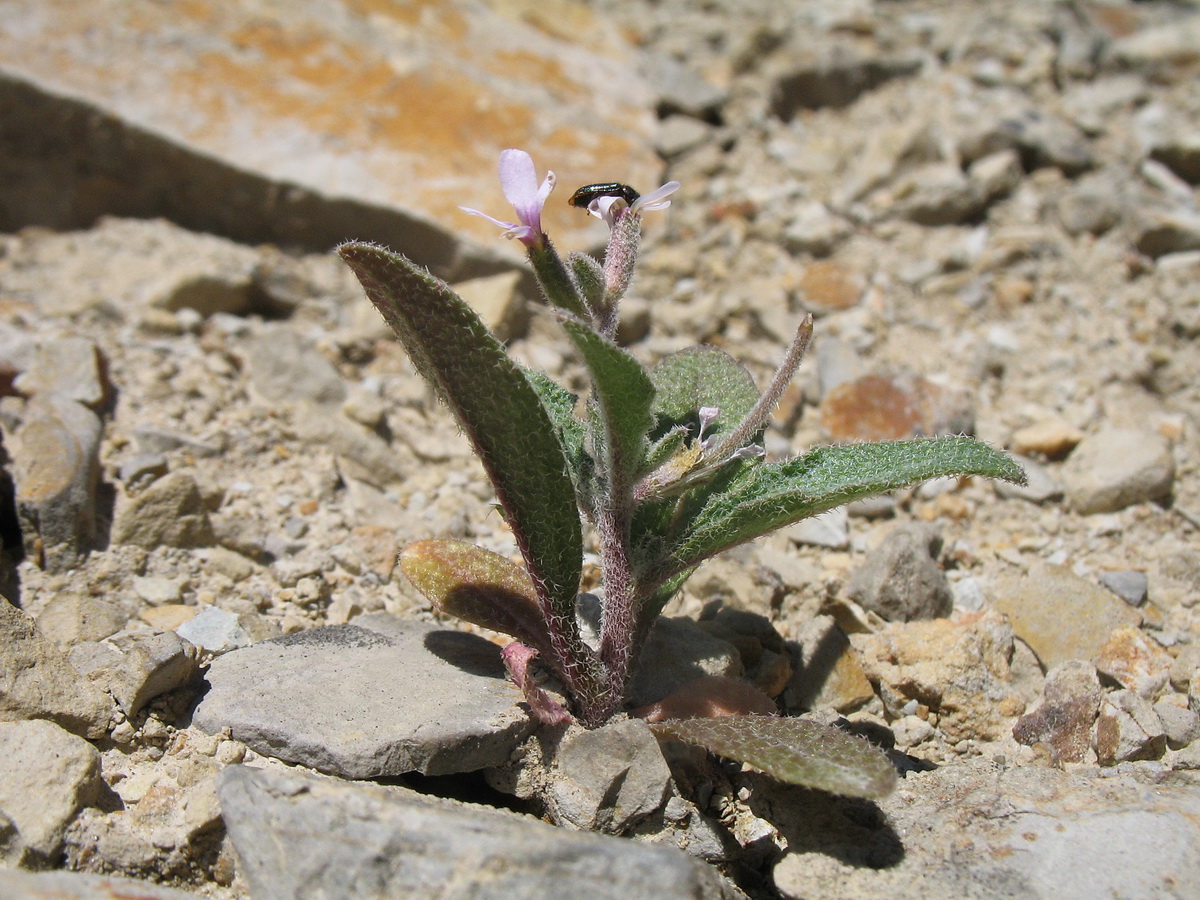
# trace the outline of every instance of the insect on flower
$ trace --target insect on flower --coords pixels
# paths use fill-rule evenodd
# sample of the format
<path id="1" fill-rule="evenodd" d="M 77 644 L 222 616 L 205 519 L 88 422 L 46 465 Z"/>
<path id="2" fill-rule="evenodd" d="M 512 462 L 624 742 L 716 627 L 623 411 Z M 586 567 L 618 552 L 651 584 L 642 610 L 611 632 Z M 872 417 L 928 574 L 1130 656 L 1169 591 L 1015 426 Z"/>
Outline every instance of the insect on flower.
<path id="1" fill-rule="evenodd" d="M 617 197 L 623 199 L 630 207 L 642 195 L 629 185 L 615 182 L 608 183 L 598 183 L 586 185 L 576 190 L 568 200 L 568 204 L 574 207 L 586 209 L 593 200 L 603 197 Z"/>

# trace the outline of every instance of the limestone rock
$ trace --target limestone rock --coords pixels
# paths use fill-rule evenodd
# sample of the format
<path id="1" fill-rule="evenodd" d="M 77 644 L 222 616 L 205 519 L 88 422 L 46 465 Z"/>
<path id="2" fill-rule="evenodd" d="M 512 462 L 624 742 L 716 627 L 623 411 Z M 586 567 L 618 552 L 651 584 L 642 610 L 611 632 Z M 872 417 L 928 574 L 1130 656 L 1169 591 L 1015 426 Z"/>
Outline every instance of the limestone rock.
<path id="1" fill-rule="evenodd" d="M 1013 688 L 1010 666 L 1013 650 L 1013 632 L 1003 617 L 993 612 L 971 614 L 956 620 L 941 619 L 923 622 L 893 623 L 877 634 L 853 634 L 850 639 L 861 659 L 868 679 L 874 684 L 888 711 L 895 716 L 912 699 L 938 715 L 938 726 L 952 742 L 964 738 L 995 739 L 1011 719 L 1023 711 L 1024 704 Z"/>
<path id="2" fill-rule="evenodd" d="M 109 692 L 128 717 L 132 718 L 153 698 L 186 685 L 197 671 L 197 651 L 195 646 L 171 632 L 154 632 L 147 630 L 131 630 L 111 637 L 101 642 L 78 644 L 69 651 L 71 664 L 100 688 Z"/>
<path id="3" fill-rule="evenodd" d="M 119 504 L 113 521 L 112 541 L 119 544 L 132 544 L 150 549 L 163 546 L 190 548 L 211 545 L 215 540 L 201 493 L 193 475 L 185 469 L 168 474 Z"/>
<path id="4" fill-rule="evenodd" d="M 1093 660 L 1116 627 L 1139 625 L 1140 615 L 1118 597 L 1076 576 L 1065 568 L 1038 563 L 1027 575 L 1002 577 L 993 584 L 990 593 L 994 607 L 1008 617 L 1014 630 L 1036 653 L 1043 666 L 1049 669 L 1071 659 Z"/>
<path id="5" fill-rule="evenodd" d="M 496 270 L 499 254 L 520 255 L 489 223 L 462 215 L 457 205 L 471 205 L 503 218 L 506 208 L 495 176 L 498 153 L 508 146 L 529 148 L 542 170 L 551 164 L 563 186 L 585 183 L 620 158 L 625 179 L 640 186 L 657 182 L 660 164 L 650 149 L 652 94 L 630 64 L 630 50 L 615 28 L 581 4 L 555 8 L 558 12 L 482 6 L 460 0 L 424 7 L 387 6 L 369 10 L 349 2 L 296 1 L 262 19 L 256 7 L 206 2 L 184 14 L 151 6 L 136 13 L 118 0 L 101 0 L 83 9 L 68 1 L 14 9 L 0 38 L 1 74 L 14 94 L 7 115 L 22 132 L 39 132 L 46 144 L 18 143 L 8 207 L 16 221 L 75 228 L 107 209 L 138 217 L 166 216 L 207 232 L 322 251 L 349 237 L 373 238 L 460 279 Z M 561 202 L 547 206 L 547 225 L 566 243 L 584 243 L 590 222 Z M 451 231 L 487 242 L 465 248 Z M 33 47 L 58 47 L 53 60 Z M 52 183 L 56 204 L 44 201 Z"/>
<path id="6" fill-rule="evenodd" d="M 28 367 L 14 383 L 14 387 L 26 396 L 49 392 L 97 410 L 102 406 L 108 396 L 109 388 L 105 374 L 106 363 L 98 347 L 91 340 L 81 337 L 67 337 L 44 343 L 37 348 Z"/>
<path id="7" fill-rule="evenodd" d="M 198 900 L 199 895 L 147 882 L 113 875 L 96 875 L 70 871 L 34 872 L 7 869 L 0 871 L 0 896 L 33 900 L 131 900 Z"/>
<path id="8" fill-rule="evenodd" d="M 1175 464 L 1169 444 L 1158 434 L 1107 426 L 1096 434 L 1085 438 L 1070 456 L 1062 471 L 1067 497 L 1074 508 L 1083 515 L 1115 511 L 1135 503 L 1165 499 L 1171 491 L 1175 473 Z"/>
<path id="9" fill-rule="evenodd" d="M 357 624 L 317 628 L 236 650 L 216 658 L 206 673 L 210 689 L 194 712 L 193 724 L 210 734 L 229 726 L 234 738 L 267 755 L 351 778 L 393 776 L 413 771 L 434 775 L 468 771 L 502 764 L 533 726 L 516 690 L 506 683 L 499 648 L 479 637 L 380 614 L 359 617 Z"/>
<path id="10" fill-rule="evenodd" d="M 1128 626 L 1114 630 L 1101 648 L 1096 658 L 1096 667 L 1099 672 L 1146 699 L 1151 700 L 1166 686 L 1169 680 L 1172 657 L 1140 629 Z"/>
<path id="11" fill-rule="evenodd" d="M 83 678 L 70 664 L 65 655 L 43 636 L 31 617 L 0 599 L 0 721 L 47 719 L 72 732 L 91 738 L 101 737 L 106 733 L 111 715 L 111 703 L 100 691 Z"/>
<path id="12" fill-rule="evenodd" d="M 671 775 L 658 741 L 644 721 L 635 718 L 609 723 L 597 729 L 568 734 L 557 747 L 547 793 L 554 822 L 579 829 L 621 834 L 660 809 L 667 799 L 671 783 Z"/>
<path id="13" fill-rule="evenodd" d="M 78 563 L 96 541 L 97 491 L 100 478 L 99 454 L 101 422 L 94 412 L 76 401 L 54 394 L 45 394 L 33 398 L 27 405 L 12 448 L 16 504 L 27 555 L 50 571 L 63 571 Z"/>
<path id="14" fill-rule="evenodd" d="M 516 896 L 537 900 L 585 895 L 596 900 L 734 900 L 741 894 L 706 865 L 674 849 L 597 835 L 573 833 L 524 816 L 425 796 L 401 789 L 348 784 L 330 779 L 235 766 L 221 773 L 218 790 L 225 821 L 252 894 L 258 900 L 283 900 L 301 896 L 340 896 L 349 888 L 356 896 L 387 897 L 439 896 L 451 900 L 499 900 Z M 331 832 L 329 822 L 345 822 L 345 827 Z"/>
<path id="15" fill-rule="evenodd" d="M 1111 765 L 1125 761 L 1160 758 L 1166 749 L 1166 734 L 1151 704 L 1133 691 L 1121 690 L 1108 695 L 1103 700 L 1096 723 L 1095 747 L 1101 765 Z"/>
<path id="16" fill-rule="evenodd" d="M 6 864 L 25 867 L 42 867 L 57 864 L 61 851 L 65 829 L 81 808 L 96 801 L 103 785 L 98 752 L 86 741 L 45 720 L 19 722 L 0 722 L 0 757 L 5 761 L 0 770 L 0 810 L 15 826 L 15 835 L 0 839 L 0 857 Z"/>
<path id="17" fill-rule="evenodd" d="M 783 694 L 784 711 L 792 715 L 807 710 L 830 707 L 844 713 L 861 706 L 875 695 L 855 650 L 846 635 L 831 616 L 816 616 L 805 623 L 797 637 L 799 655 L 791 679 Z"/>
<path id="18" fill-rule="evenodd" d="M 891 530 L 880 545 L 870 552 L 865 563 L 852 574 L 846 589 L 849 597 L 888 621 L 906 621 L 935 618 L 948 615 L 953 605 L 953 597 L 945 573 L 935 564 L 942 545 L 942 538 L 937 529 L 925 523 L 900 524 Z"/>

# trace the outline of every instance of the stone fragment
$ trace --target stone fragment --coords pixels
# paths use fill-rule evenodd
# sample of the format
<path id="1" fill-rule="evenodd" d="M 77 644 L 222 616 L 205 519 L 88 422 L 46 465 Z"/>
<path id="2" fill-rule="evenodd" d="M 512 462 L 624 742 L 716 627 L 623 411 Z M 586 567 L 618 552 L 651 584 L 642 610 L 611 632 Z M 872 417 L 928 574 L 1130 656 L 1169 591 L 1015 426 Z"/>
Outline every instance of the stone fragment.
<path id="1" fill-rule="evenodd" d="M 1141 213 L 1133 226 L 1132 242 L 1138 251 L 1153 258 L 1200 249 L 1200 214 L 1185 210 L 1162 210 Z"/>
<path id="2" fill-rule="evenodd" d="M 156 479 L 162 477 L 169 471 L 169 465 L 165 456 L 160 453 L 138 453 L 122 461 L 118 471 L 118 479 L 125 487 L 127 491 L 143 488 Z"/>
<path id="3" fill-rule="evenodd" d="M 827 205 L 819 201 L 808 201 L 797 204 L 790 214 L 791 218 L 784 227 L 781 237 L 785 247 L 793 253 L 807 253 L 816 256 L 826 256 L 854 232 L 851 224 L 843 218 L 833 213 Z M 861 291 L 854 298 L 855 305 L 861 296 Z"/>
<path id="4" fill-rule="evenodd" d="M 938 716 L 938 727 L 952 743 L 961 739 L 994 740 L 1010 727 L 1011 718 L 1023 712 L 1024 703 L 1013 689 L 1010 666 L 1013 650 L 1013 631 L 1003 617 L 991 611 L 969 615 L 956 620 L 940 619 L 922 622 L 892 623 L 876 634 L 856 634 L 849 636 L 867 675 L 891 716 L 898 716 L 909 701 L 915 700 Z"/>
<path id="5" fill-rule="evenodd" d="M 784 532 L 791 542 L 798 545 L 822 547 L 834 550 L 846 550 L 850 545 L 849 511 L 842 506 L 816 516 L 804 519 L 786 528 Z"/>
<path id="6" fill-rule="evenodd" d="M 1160 758 L 1166 749 L 1166 735 L 1161 723 L 1149 702 L 1132 691 L 1122 690 L 1111 693 L 1103 699 L 1096 723 L 1095 745 L 1100 764 L 1105 766 L 1127 761 Z"/>
<path id="7" fill-rule="evenodd" d="M 980 158 L 971 163 L 967 171 L 968 178 L 979 197 L 981 203 L 985 206 L 1010 194 L 1017 187 L 1024 175 L 1019 156 L 1012 150 L 1003 150 Z"/>
<path id="8" fill-rule="evenodd" d="M 1150 150 L 1150 157 L 1166 166 L 1179 177 L 1192 184 L 1200 183 L 1200 130 L 1162 137 L 1155 142 Z"/>
<path id="9" fill-rule="evenodd" d="M 537 900 L 585 895 L 596 900 L 734 900 L 740 893 L 705 864 L 671 848 L 555 828 L 530 817 L 422 795 L 403 789 L 348 784 L 331 779 L 235 766 L 221 772 L 218 789 L 222 812 L 251 894 L 258 900 L 283 900 L 303 896 L 343 896 L 347 885 L 369 886 L 373 896 L 492 900 L 517 896 Z M 346 823 L 331 831 L 330 822 Z"/>
<path id="10" fill-rule="evenodd" d="M 744 671 L 737 649 L 731 644 L 712 635 L 693 620 L 683 617 L 660 617 L 653 624 L 633 674 L 629 691 L 629 705 L 633 707 L 644 706 L 661 699 L 691 680 L 708 675 L 741 676 Z"/>
<path id="11" fill-rule="evenodd" d="M 1083 432 L 1061 420 L 1045 420 L 1015 431 L 1010 442 L 1010 447 L 1014 453 L 1022 455 L 1036 454 L 1050 460 L 1061 459 L 1071 452 L 1084 438 Z"/>
<path id="12" fill-rule="evenodd" d="M 1059 220 L 1065 230 L 1071 235 L 1090 234 L 1099 235 L 1109 230 L 1121 220 L 1123 209 L 1120 186 L 1114 183 L 1115 179 L 1108 175 L 1086 176 L 1065 191 L 1058 199 L 1055 208 Z"/>
<path id="13" fill-rule="evenodd" d="M 1017 151 L 1026 170 L 1055 166 L 1068 176 L 1078 175 L 1095 165 L 1095 157 L 1085 136 L 1068 121 L 1030 107 L 983 123 L 975 132 L 966 135 L 960 142 L 960 152 L 969 163 L 990 154 L 1005 150 Z"/>
<path id="14" fill-rule="evenodd" d="M 860 807 L 833 803 L 825 795 L 806 801 L 798 790 L 778 786 L 763 792 L 760 809 L 779 825 L 791 848 L 773 868 L 774 885 L 786 899 L 859 900 L 870 897 L 979 898 L 1023 897 L 1027 898 L 1188 897 L 1200 893 L 1200 837 L 1193 823 L 1200 812 L 1200 799 L 1193 785 L 1179 782 L 1150 785 L 1136 775 L 1110 771 L 1108 778 L 1040 766 L 1007 766 L 965 758 L 928 772 L 910 772 L 895 793 L 879 802 L 878 816 L 865 821 Z"/>
<path id="15" fill-rule="evenodd" d="M 838 261 L 827 260 L 810 263 L 804 270 L 797 285 L 800 301 L 805 309 L 817 315 L 827 314 L 852 308 L 858 304 L 866 287 L 864 277 Z"/>
<path id="16" fill-rule="evenodd" d="M 1115 628 L 1139 625 L 1140 615 L 1113 594 L 1078 577 L 1066 568 L 1038 563 L 1024 576 L 1010 576 L 996 580 L 990 593 L 994 607 L 1008 617 L 1016 634 L 1032 648 L 1045 668 L 1050 669 L 1072 659 L 1093 660 Z"/>
<path id="17" fill-rule="evenodd" d="M 937 527 L 924 523 L 914 522 L 899 524 L 891 530 L 881 544 L 869 553 L 865 562 L 851 576 L 846 588 L 847 595 L 865 608 L 878 614 L 886 621 L 909 621 L 947 616 L 953 607 L 953 596 L 944 571 L 937 566 L 937 558 L 942 548 L 942 539 Z"/>
<path id="18" fill-rule="evenodd" d="M 207 606 L 197 614 L 181 624 L 175 630 L 179 637 L 199 648 L 212 654 L 222 654 L 248 645 L 252 642 L 241 625 L 237 615 L 213 606 Z"/>
<path id="19" fill-rule="evenodd" d="M 822 399 L 820 414 L 821 426 L 836 441 L 865 440 L 891 440 L 950 433 L 970 433 L 974 428 L 974 414 L 967 397 L 961 392 L 942 387 L 921 377 L 876 375 L 872 374 L 837 386 Z"/>
<path id="20" fill-rule="evenodd" d="M 315 628 L 220 655 L 206 672 L 210 689 L 194 712 L 193 724 L 211 734 L 230 727 L 233 737 L 265 755 L 355 779 L 397 775 L 413 771 L 436 775 L 468 771 L 502 764 L 533 726 L 517 691 L 506 682 L 499 648 L 479 637 L 380 614 L 359 617 L 357 624 Z"/>
<path id="21" fill-rule="evenodd" d="M 21 425 L 10 448 L 18 518 L 27 556 L 52 572 L 64 571 L 78 564 L 96 541 L 97 490 L 100 478 L 99 454 L 101 422 L 94 412 L 73 400 L 53 394 L 35 396 L 27 403 Z"/>
<path id="22" fill-rule="evenodd" d="M 1044 744 L 1050 748 L 1056 762 L 1079 762 L 1085 759 L 1091 747 L 1092 732 L 1102 694 L 1095 667 L 1091 663 L 1080 660 L 1072 660 L 1060 664 L 1047 673 L 1043 689 L 1043 700 L 1037 708 L 1019 718 L 1013 729 L 1013 736 L 1017 742 L 1029 746 Z"/>
<path id="23" fill-rule="evenodd" d="M 1061 498 L 1064 493 L 1063 485 L 1046 467 L 1029 458 L 1016 456 L 1015 460 L 1026 474 L 1026 484 L 1020 485 L 1004 481 L 993 482 L 993 488 L 999 496 L 1006 498 L 1016 498 L 1039 504 Z"/>
<path id="24" fill-rule="evenodd" d="M 1200 18 L 1192 13 L 1169 23 L 1145 27 L 1114 42 L 1109 50 L 1108 58 L 1117 64 L 1142 70 L 1150 75 L 1162 75 L 1165 67 L 1178 67 L 1184 71 L 1200 59 Z"/>
<path id="25" fill-rule="evenodd" d="M 41 344 L 35 351 L 27 369 L 16 380 L 13 387 L 26 396 L 50 392 L 97 410 L 103 405 L 108 395 L 109 387 L 105 373 L 106 364 L 98 347 L 89 339 L 81 337 L 66 337 Z"/>
<path id="26" fill-rule="evenodd" d="M 111 703 L 102 693 L 79 675 L 62 652 L 43 636 L 31 617 L 0 599 L 0 721 L 47 719 L 74 733 L 91 738 L 101 737 L 106 733 L 111 715 Z"/>
<path id="27" fill-rule="evenodd" d="M 875 696 L 857 652 L 832 616 L 821 615 L 806 621 L 797 635 L 798 658 L 793 668 L 793 675 L 782 696 L 785 714 L 794 714 L 818 708 L 833 708 L 840 712 L 848 712 L 863 705 Z"/>
<path id="28" fill-rule="evenodd" d="M 250 387 L 261 401 L 268 404 L 294 403 L 306 401 L 322 406 L 339 406 L 346 397 L 347 385 L 333 365 L 314 344 L 292 327 L 272 324 L 246 340 L 239 348 L 246 367 Z"/>
<path id="29" fill-rule="evenodd" d="M 1126 626 L 1114 630 L 1101 648 L 1095 660 L 1099 672 L 1146 699 L 1153 699 L 1168 684 L 1172 657 L 1162 647 L 1147 637 L 1140 628 Z"/>
<path id="30" fill-rule="evenodd" d="M 144 881 L 112 875 L 97 875 L 71 871 L 31 872 L 4 868 L 0 873 L 0 896 L 24 900 L 135 900 L 198 900 L 200 895 Z"/>
<path id="31" fill-rule="evenodd" d="M 576 731 L 566 735 L 557 749 L 546 797 L 553 822 L 582 830 L 621 834 L 660 809 L 667 800 L 672 782 L 671 775 L 657 739 L 642 719 L 627 719 L 609 723 L 597 729 Z"/>
<path id="32" fill-rule="evenodd" d="M 823 44 L 818 51 L 798 47 L 796 52 L 787 54 L 788 60 L 801 60 L 778 78 L 773 88 L 771 98 L 772 112 L 788 122 L 802 110 L 848 106 L 860 96 L 892 79 L 909 75 L 917 71 L 921 65 L 919 57 L 908 55 L 865 54 L 849 44 Z"/>
<path id="33" fill-rule="evenodd" d="M 140 599 L 152 605 L 156 606 L 168 603 L 176 603 L 180 602 L 186 583 L 183 578 L 170 578 L 158 576 L 133 576 L 132 585 L 134 591 Z"/>
<path id="34" fill-rule="evenodd" d="M 146 454 L 154 455 L 183 449 L 188 455 L 201 458 L 210 458 L 220 455 L 225 449 L 224 436 L 219 433 L 210 440 L 198 440 L 193 436 L 173 430 L 147 426 L 138 426 L 132 430 L 138 446 Z M 148 465 L 153 461 L 147 460 Z"/>
<path id="35" fill-rule="evenodd" d="M 215 540 L 202 495 L 191 471 L 181 470 L 169 474 L 153 483 L 141 492 L 124 498 L 118 505 L 112 527 L 112 542 L 118 544 L 131 544 L 149 549 L 165 546 L 186 548 L 208 546 Z"/>
<path id="36" fill-rule="evenodd" d="M 266 243 L 324 251 L 350 236 L 380 241 L 455 280 L 496 270 L 497 255 L 521 256 L 488 222 L 463 216 L 457 205 L 469 203 L 497 216 L 507 209 L 495 177 L 498 153 L 507 146 L 530 149 L 541 172 L 553 167 L 563 187 L 582 184 L 620 158 L 623 180 L 636 185 L 658 184 L 661 164 L 648 144 L 654 122 L 652 93 L 633 65 L 632 49 L 614 23 L 583 5 L 521 11 L 449 0 L 424 8 L 299 0 L 263 19 L 252 7 L 203 5 L 185 15 L 152 6 L 135 15 L 124 3 L 102 0 L 82 10 L 65 0 L 9 14 L 0 50 L 15 95 L 6 117 L 17 132 L 40 131 L 46 143 L 17 142 L 11 166 L 25 176 L 8 194 L 10 220 L 60 228 L 85 227 L 107 210 L 148 218 L 159 214 L 249 244 Z M 564 246 L 584 246 L 595 222 L 569 208 L 557 193 L 544 214 L 547 230 Z M 53 45 L 61 50 L 53 61 L 30 48 Z M 245 278 L 251 302 L 260 300 L 257 282 Z M 246 308 L 226 302 L 220 308 L 244 315 Z M 481 242 L 464 245 L 456 235 L 465 233 Z M 605 85 L 605 102 L 596 103 L 596 86 Z M 197 273 L 214 277 L 211 265 Z"/>
<path id="37" fill-rule="evenodd" d="M 1153 705 L 1153 710 L 1163 727 L 1168 747 L 1173 750 L 1178 750 L 1190 745 L 1200 738 L 1200 714 L 1188 708 L 1164 700 Z"/>
<path id="38" fill-rule="evenodd" d="M 713 127 L 705 122 L 687 115 L 671 114 L 660 121 L 654 137 L 654 147 L 663 158 L 668 160 L 694 149 L 707 141 L 713 133 Z M 622 321 L 626 312 L 622 310 Z"/>
<path id="39" fill-rule="evenodd" d="M 133 613 L 131 605 L 109 596 L 100 596 L 63 591 L 54 595 L 42 608 L 37 617 L 37 626 L 43 635 L 62 648 L 85 641 L 100 641 L 124 628 Z"/>
<path id="40" fill-rule="evenodd" d="M 0 838 L 0 858 L 6 865 L 37 868 L 57 865 L 62 848 L 64 832 L 81 808 L 96 802 L 102 787 L 99 753 L 88 742 L 47 721 L 0 722 L 0 757 L 5 761 L 0 770 L 0 811 L 15 827 L 15 834 Z"/>
<path id="41" fill-rule="evenodd" d="M 453 288 L 480 316 L 486 326 L 499 340 L 507 342 L 523 335 L 528 325 L 529 313 L 524 300 L 518 289 L 522 274 L 516 270 L 456 283 Z"/>
<path id="42" fill-rule="evenodd" d="M 197 652 L 195 647 L 172 632 L 152 632 L 144 629 L 124 632 L 100 642 L 78 644 L 69 651 L 71 664 L 98 687 L 110 693 L 127 716 L 132 718 L 153 698 L 186 685 L 197 671 Z"/>
<path id="43" fill-rule="evenodd" d="M 339 468 L 353 479 L 364 482 L 375 488 L 383 489 L 404 481 L 412 475 L 411 469 L 397 451 L 377 434 L 340 413 L 331 414 L 328 408 L 310 403 L 299 405 L 295 411 L 294 427 L 298 438 L 308 444 L 327 449 L 337 455 Z"/>
<path id="44" fill-rule="evenodd" d="M 986 201 L 983 191 L 977 183 L 971 181 L 956 163 L 940 162 L 925 165 L 904 173 L 882 193 L 879 199 L 884 204 L 889 215 L 927 226 L 938 226 L 956 224 L 975 218 L 983 209 Z"/>
<path id="45" fill-rule="evenodd" d="M 261 567 L 240 553 L 222 546 L 209 548 L 205 552 L 205 558 L 209 569 L 214 572 L 223 575 L 236 583 L 243 581 L 255 574 Z"/>
<path id="46" fill-rule="evenodd" d="M 1132 607 L 1141 607 L 1147 601 L 1149 581 L 1145 572 L 1134 570 L 1111 570 L 1102 572 L 1097 576 L 1100 583 L 1121 598 Z"/>
<path id="47" fill-rule="evenodd" d="M 1116 511 L 1136 503 L 1161 500 L 1169 496 L 1174 482 L 1175 466 L 1171 448 L 1167 440 L 1156 433 L 1109 426 L 1083 440 L 1067 460 L 1062 470 L 1067 499 L 1076 511 L 1085 515 Z"/>

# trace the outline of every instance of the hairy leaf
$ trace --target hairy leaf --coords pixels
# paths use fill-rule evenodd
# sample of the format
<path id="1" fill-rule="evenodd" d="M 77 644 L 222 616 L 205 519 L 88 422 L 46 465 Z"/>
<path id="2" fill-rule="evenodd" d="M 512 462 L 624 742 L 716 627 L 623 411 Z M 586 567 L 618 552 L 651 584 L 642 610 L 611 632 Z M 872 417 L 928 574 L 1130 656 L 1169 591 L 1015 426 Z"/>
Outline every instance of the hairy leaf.
<path id="1" fill-rule="evenodd" d="M 546 617 L 572 623 L 581 570 L 582 540 L 574 489 L 557 435 L 542 402 L 526 377 L 469 306 L 443 283 L 406 259 L 372 244 L 353 242 L 339 246 L 339 254 L 356 273 L 367 294 L 400 339 L 419 372 L 433 384 L 452 411 L 483 462 L 545 606 Z"/>
<path id="2" fill-rule="evenodd" d="M 554 656 L 533 583 L 525 569 L 500 555 L 470 543 L 446 539 L 428 539 L 409 544 L 401 553 L 400 566 L 405 575 L 438 610 L 474 624 L 515 637 L 553 662 Z"/>
<path id="3" fill-rule="evenodd" d="M 748 764 L 784 782 L 856 797 L 879 798 L 889 793 L 896 784 L 896 773 L 885 754 L 865 741 L 834 728 L 801 719 L 754 715 L 736 715 L 721 717 L 666 721 L 649 726 L 660 739 L 673 739 L 703 747 L 722 756 Z"/>
<path id="4" fill-rule="evenodd" d="M 753 409 L 758 398 L 758 392 L 748 371 L 725 352 L 715 347 L 701 345 L 688 348 L 663 358 L 649 372 L 657 393 L 652 410 L 660 420 L 655 430 L 663 430 L 674 425 L 695 423 L 697 411 L 702 407 L 717 407 L 720 411 L 710 428 L 710 434 L 719 435 L 732 429 Z"/>
<path id="5" fill-rule="evenodd" d="M 644 368 L 629 354 L 582 322 L 566 319 L 562 324 L 581 353 L 593 379 L 596 401 L 604 434 L 601 444 L 606 455 L 604 465 L 613 495 L 619 495 L 628 490 L 643 461 L 647 449 L 646 436 L 652 424 L 650 408 L 654 395 L 654 388 Z"/>
<path id="6" fill-rule="evenodd" d="M 563 388 L 548 376 L 538 371 L 522 367 L 523 372 L 542 402 L 559 438 L 580 503 L 587 508 L 591 508 L 593 488 L 592 479 L 594 469 L 593 461 L 586 451 L 586 429 L 583 423 L 575 414 L 577 396 Z"/>
<path id="7" fill-rule="evenodd" d="M 784 462 L 744 465 L 740 473 L 723 490 L 710 494 L 676 539 L 660 577 L 667 577 L 724 550 L 784 526 L 854 500 L 938 477 L 956 475 L 979 475 L 1021 483 L 1025 474 L 1008 456 L 970 437 L 948 437 L 929 439 L 823 447 Z"/>

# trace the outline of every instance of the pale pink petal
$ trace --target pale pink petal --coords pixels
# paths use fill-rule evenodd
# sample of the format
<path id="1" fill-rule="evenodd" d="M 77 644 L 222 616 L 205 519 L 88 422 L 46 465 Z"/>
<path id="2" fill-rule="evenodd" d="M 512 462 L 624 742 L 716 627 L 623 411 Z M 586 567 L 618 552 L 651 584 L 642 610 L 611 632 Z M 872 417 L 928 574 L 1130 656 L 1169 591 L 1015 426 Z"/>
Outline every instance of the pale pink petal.
<path id="1" fill-rule="evenodd" d="M 670 206 L 671 201 L 664 199 L 680 188 L 680 183 L 676 181 L 670 181 L 653 191 L 642 196 L 632 205 L 635 212 L 641 211 L 665 209 Z"/>

